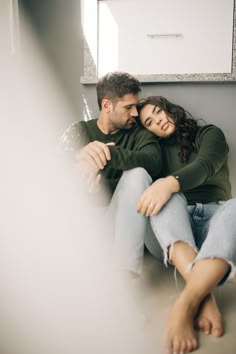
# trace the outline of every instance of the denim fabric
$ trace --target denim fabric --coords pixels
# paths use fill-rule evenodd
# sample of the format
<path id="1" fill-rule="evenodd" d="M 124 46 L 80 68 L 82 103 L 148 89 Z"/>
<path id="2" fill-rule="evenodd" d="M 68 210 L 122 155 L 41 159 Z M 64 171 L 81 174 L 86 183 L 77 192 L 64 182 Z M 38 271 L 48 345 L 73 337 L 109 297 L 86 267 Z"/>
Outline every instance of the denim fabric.
<path id="1" fill-rule="evenodd" d="M 141 275 L 144 250 L 144 244 L 147 227 L 149 221 L 148 218 L 137 212 L 137 204 L 141 195 L 152 182 L 151 178 L 145 169 L 139 167 L 124 172 L 117 186 L 107 211 L 106 215 L 111 223 L 113 258 L 115 262 L 115 268 L 119 270 L 124 270 L 132 272 L 138 275 Z"/>
<path id="2" fill-rule="evenodd" d="M 197 203 L 194 205 L 188 205 L 184 196 L 176 192 L 164 207 L 160 213 L 150 218 L 151 229 L 149 228 L 145 242 L 151 254 L 160 259 L 160 248 L 162 251 L 162 259 L 167 263 L 168 256 L 167 251 L 168 247 L 178 241 L 182 241 L 186 242 L 198 252 L 195 260 L 188 266 L 189 270 L 196 261 L 208 258 L 220 258 L 225 260 L 232 266 L 228 276 L 230 278 L 234 275 L 235 271 L 236 253 L 236 198 L 223 202 L 211 203 L 205 204 Z"/>

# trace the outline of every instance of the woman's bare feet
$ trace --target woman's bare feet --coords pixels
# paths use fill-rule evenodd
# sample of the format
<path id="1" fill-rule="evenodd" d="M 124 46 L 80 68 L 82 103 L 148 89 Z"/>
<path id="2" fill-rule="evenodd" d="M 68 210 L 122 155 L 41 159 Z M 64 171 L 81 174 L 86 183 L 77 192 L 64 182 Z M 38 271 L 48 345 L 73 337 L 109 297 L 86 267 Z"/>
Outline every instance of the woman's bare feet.
<path id="1" fill-rule="evenodd" d="M 206 334 L 211 334 L 217 337 L 219 337 L 223 335 L 223 328 L 221 315 L 213 295 L 209 294 L 203 301 L 198 314 L 196 317 L 195 324 L 196 327 Z"/>
<path id="2" fill-rule="evenodd" d="M 163 354 L 183 354 L 188 353 L 196 349 L 198 345 L 197 340 L 196 334 L 194 328 L 194 317 L 196 314 L 197 308 L 192 305 L 190 301 L 186 300 L 181 294 L 171 309 L 164 333 L 163 340 Z"/>

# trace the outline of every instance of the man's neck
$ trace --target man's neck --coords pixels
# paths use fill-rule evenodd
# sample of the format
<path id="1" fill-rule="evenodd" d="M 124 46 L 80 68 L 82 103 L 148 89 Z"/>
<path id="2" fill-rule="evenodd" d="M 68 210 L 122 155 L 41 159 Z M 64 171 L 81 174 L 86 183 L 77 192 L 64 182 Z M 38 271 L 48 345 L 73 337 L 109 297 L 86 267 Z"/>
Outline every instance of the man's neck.
<path id="1" fill-rule="evenodd" d="M 100 115 L 98 119 L 97 124 L 98 128 L 105 134 L 113 134 L 120 130 L 119 129 L 115 129 L 109 121 L 102 116 Z"/>

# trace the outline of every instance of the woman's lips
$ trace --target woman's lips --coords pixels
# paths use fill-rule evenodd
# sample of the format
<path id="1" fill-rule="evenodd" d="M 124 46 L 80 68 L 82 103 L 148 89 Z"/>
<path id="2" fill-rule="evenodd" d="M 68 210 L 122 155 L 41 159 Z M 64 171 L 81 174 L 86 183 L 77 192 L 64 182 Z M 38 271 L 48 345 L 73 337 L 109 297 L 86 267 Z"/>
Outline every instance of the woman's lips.
<path id="1" fill-rule="evenodd" d="M 169 125 L 167 121 L 166 123 L 165 123 L 161 126 L 161 130 L 165 131 L 165 129 L 166 131 Z"/>

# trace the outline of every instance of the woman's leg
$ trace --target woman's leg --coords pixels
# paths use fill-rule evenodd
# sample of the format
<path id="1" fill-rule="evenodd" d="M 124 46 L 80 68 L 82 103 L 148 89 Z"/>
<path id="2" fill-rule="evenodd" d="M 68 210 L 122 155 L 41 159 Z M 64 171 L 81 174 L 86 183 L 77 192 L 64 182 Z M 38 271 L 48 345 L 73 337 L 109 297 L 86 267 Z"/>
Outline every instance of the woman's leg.
<path id="1" fill-rule="evenodd" d="M 195 260 L 190 264 L 189 268 L 194 265 L 189 274 L 187 273 L 186 286 L 173 307 L 169 319 L 166 329 L 164 343 L 166 349 L 166 353 L 174 352 L 178 353 L 192 351 L 196 346 L 196 339 L 193 327 L 193 320 L 196 313 L 200 308 L 200 315 L 198 321 L 199 326 L 206 331 L 212 331 L 210 332 L 219 337 L 223 332 L 221 318 L 213 299 L 208 295 L 214 287 L 231 276 L 235 274 L 236 244 L 236 222 L 235 218 L 236 206 L 236 199 L 232 199 L 217 207 L 217 209 L 210 204 L 204 205 L 205 211 L 203 210 L 207 221 L 210 216 L 210 223 L 206 222 L 208 234 Z M 175 244 L 172 254 L 172 260 L 181 271 L 181 265 L 177 263 L 182 260 L 183 245 L 178 253 L 178 244 Z"/>
<path id="2" fill-rule="evenodd" d="M 210 293 L 201 303 L 199 311 L 195 320 L 195 325 L 206 334 L 212 334 L 215 336 L 221 336 L 223 332 L 222 322 L 221 315 L 215 300 L 213 294 Z M 196 258 L 197 254 L 195 250 L 185 242 L 178 241 L 174 243 L 174 251 L 171 252 L 172 254 L 170 258 L 171 261 L 175 266 L 178 271 L 186 282 L 187 282 L 190 273 L 186 271 L 187 266 Z M 145 243 L 148 249 L 153 256 L 161 261 L 163 260 L 163 251 L 154 235 L 152 230 L 148 232 Z"/>
<path id="3" fill-rule="evenodd" d="M 196 252 L 194 253 L 196 256 L 197 250 L 193 234 L 189 215 L 187 209 L 187 203 L 185 197 L 179 193 L 175 193 L 162 209 L 159 213 L 155 215 L 150 217 L 150 222 L 155 236 L 164 253 L 164 263 L 167 265 L 170 258 L 170 251 L 174 249 L 176 242 L 181 241 L 187 244 Z M 150 252 L 152 253 L 151 249 L 152 245 L 150 241 Z"/>
<path id="4" fill-rule="evenodd" d="M 199 227 L 198 231 L 203 235 L 200 239 L 203 244 L 195 260 L 190 266 L 201 260 L 205 260 L 213 258 L 225 260 L 230 265 L 229 270 L 223 279 L 222 283 L 235 274 L 236 248 L 236 222 L 235 218 L 236 210 L 236 199 L 234 198 L 226 202 L 217 204 L 209 204 L 203 205 L 203 219 L 199 223 Z M 204 300 L 201 305 L 200 310 L 196 319 L 196 323 L 199 328 L 206 333 L 211 333 L 216 336 L 221 336 L 223 332 L 221 316 L 214 299 L 210 294 Z"/>
<path id="5" fill-rule="evenodd" d="M 158 215 L 151 217 L 151 221 L 155 234 L 165 253 L 176 267 L 187 283 L 190 275 L 186 271 L 187 266 L 195 260 L 197 253 L 194 247 L 194 242 L 190 225 L 186 202 L 180 195 L 175 195 L 162 211 Z M 201 307 L 201 314 L 199 322 L 201 328 L 204 332 L 208 332 L 212 331 L 216 336 L 222 334 L 222 325 L 219 311 L 213 298 L 210 294 L 212 287 L 205 286 L 205 290 L 201 296 L 194 306 L 194 311 L 190 312 L 186 307 L 183 317 L 177 316 L 179 311 L 175 309 L 180 306 L 182 300 L 178 300 L 174 306 L 165 333 L 165 344 L 170 351 L 174 348 L 178 351 L 178 346 L 187 351 L 194 349 L 197 345 L 196 338 L 193 327 L 193 320 L 197 310 Z M 171 324 L 176 315 L 179 321 L 173 321 L 178 325 L 174 328 Z M 194 292 L 194 287 L 190 289 Z M 178 336 L 178 332 L 183 334 Z M 223 273 L 225 274 L 223 266 Z M 198 281 L 197 286 L 198 289 Z"/>
<path id="6" fill-rule="evenodd" d="M 181 292 L 170 313 L 166 327 L 163 342 L 164 354 L 170 354 L 177 353 L 175 354 L 187 353 L 197 348 L 197 339 L 194 330 L 194 319 L 199 309 L 202 302 L 209 294 L 212 290 L 222 279 L 228 271 L 230 266 L 225 260 L 216 258 L 217 259 L 206 259 L 197 262 L 191 270 L 188 277 L 185 288 Z"/>
<path id="7" fill-rule="evenodd" d="M 202 302 L 197 315 L 195 322 L 196 326 L 200 329 L 206 334 L 212 334 L 215 336 L 222 336 L 223 332 L 222 322 L 221 315 L 213 295 L 210 292 Z M 185 269 L 196 259 L 197 253 L 187 244 L 183 242 L 176 242 L 171 252 L 171 260 L 185 281 L 187 282 L 191 273 Z"/>
<path id="8" fill-rule="evenodd" d="M 168 261 L 171 261 L 176 267 L 185 280 L 187 281 L 186 267 L 196 258 L 197 251 L 191 226 L 190 219 L 187 209 L 187 205 L 185 197 L 182 194 L 176 193 L 172 197 L 164 207 L 157 215 L 150 217 L 150 220 L 154 234 L 164 253 L 164 262 L 167 266 Z M 172 354 L 179 345 L 175 335 L 179 330 L 183 336 L 183 340 L 188 339 L 190 348 L 193 349 L 197 346 L 197 342 L 193 328 L 193 326 L 189 328 L 189 321 L 182 319 L 177 319 L 178 310 L 176 314 L 172 309 L 164 334 L 164 354 L 168 353 Z M 149 238 L 147 246 L 149 250 L 152 254 L 158 253 L 158 248 L 156 251 L 153 244 Z M 179 329 L 171 327 L 171 323 L 177 323 L 178 320 Z M 186 314 L 184 310 L 182 314 Z M 176 304 L 173 309 L 177 306 Z M 182 342 L 182 337 L 180 339 Z"/>
<path id="9" fill-rule="evenodd" d="M 210 221 L 207 227 L 207 235 L 197 256 L 190 266 L 199 261 L 209 258 L 215 258 L 224 259 L 231 266 L 227 279 L 233 277 L 235 273 L 236 251 L 236 217 L 235 219 L 236 211 L 236 197 L 227 201 L 222 204 L 218 204 L 218 208 L 212 213 L 212 205 L 208 204 L 204 205 L 204 214 L 207 215 L 213 213 L 210 216 Z"/>

